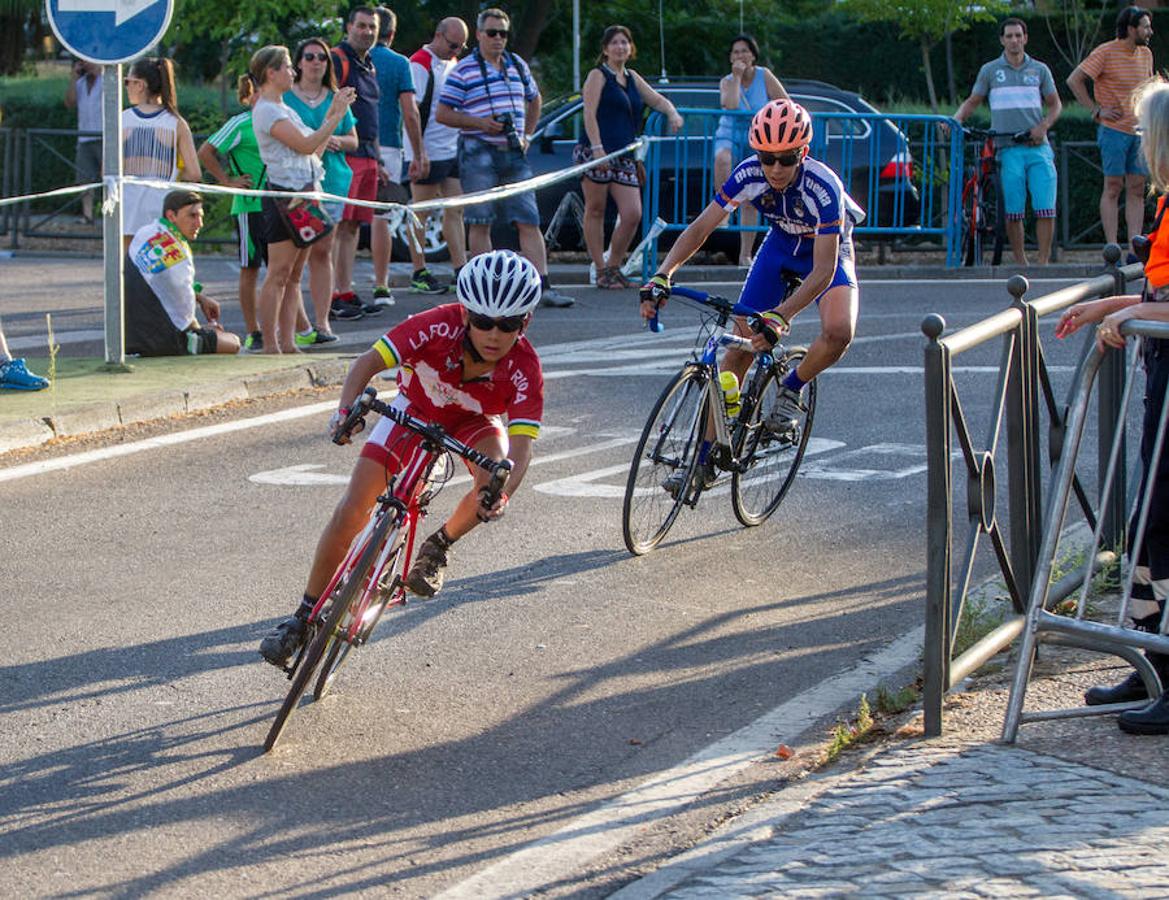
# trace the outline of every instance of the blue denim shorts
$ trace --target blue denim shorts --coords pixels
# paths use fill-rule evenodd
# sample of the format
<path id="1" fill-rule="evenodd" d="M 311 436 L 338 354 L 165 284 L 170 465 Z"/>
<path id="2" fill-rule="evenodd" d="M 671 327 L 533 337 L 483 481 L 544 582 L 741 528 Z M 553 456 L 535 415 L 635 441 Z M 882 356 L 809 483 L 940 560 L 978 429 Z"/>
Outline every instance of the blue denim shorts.
<path id="1" fill-rule="evenodd" d="M 998 151 L 1003 189 L 1004 210 L 1008 219 L 1019 220 L 1024 218 L 1028 191 L 1030 195 L 1033 209 L 1037 218 L 1054 218 L 1056 211 L 1057 178 L 1053 151 L 1048 143 L 1036 146 L 1007 146 Z"/>
<path id="2" fill-rule="evenodd" d="M 497 147 L 480 140 L 463 136 L 459 140 L 458 165 L 463 191 L 468 194 L 518 182 L 532 177 L 532 170 L 525 155 L 504 147 Z M 539 214 L 534 191 L 525 192 L 497 200 L 466 206 L 464 212 L 464 221 L 468 224 L 491 224 L 498 221 L 539 226 Z"/>
<path id="3" fill-rule="evenodd" d="M 1116 177 L 1131 174 L 1148 175 L 1141 148 L 1140 135 L 1130 134 L 1099 124 L 1097 131 L 1097 142 L 1100 149 L 1103 175 Z"/>

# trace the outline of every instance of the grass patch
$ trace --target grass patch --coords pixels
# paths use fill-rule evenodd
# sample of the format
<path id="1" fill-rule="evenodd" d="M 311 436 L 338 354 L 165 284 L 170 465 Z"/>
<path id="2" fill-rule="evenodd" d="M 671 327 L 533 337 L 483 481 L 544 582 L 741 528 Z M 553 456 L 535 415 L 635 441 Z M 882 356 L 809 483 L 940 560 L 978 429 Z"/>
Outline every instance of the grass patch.
<path id="1" fill-rule="evenodd" d="M 980 640 L 1004 622 L 1011 607 L 1009 597 L 997 589 L 985 592 L 973 594 L 967 597 L 952 643 L 952 657 L 958 657 L 972 647 Z M 993 586 L 1002 590 L 1005 586 L 1000 582 Z"/>
<path id="2" fill-rule="evenodd" d="M 824 752 L 823 762 L 827 764 L 833 761 L 846 749 L 865 740 L 872 732 L 874 721 L 867 694 L 862 694 L 859 701 L 856 717 L 850 722 L 838 722 L 834 727 L 831 733 L 829 742 Z"/>

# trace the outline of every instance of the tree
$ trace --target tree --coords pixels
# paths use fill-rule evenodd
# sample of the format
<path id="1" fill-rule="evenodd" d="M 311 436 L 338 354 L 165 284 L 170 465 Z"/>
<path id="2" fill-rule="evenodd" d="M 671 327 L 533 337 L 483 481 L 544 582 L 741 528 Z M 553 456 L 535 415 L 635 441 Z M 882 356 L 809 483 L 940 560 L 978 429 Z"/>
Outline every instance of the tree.
<path id="1" fill-rule="evenodd" d="M 1049 0 L 1044 20 L 1053 43 L 1060 55 L 1071 68 L 1076 67 L 1087 55 L 1090 50 L 1097 42 L 1102 22 L 1106 12 L 1115 5 L 1105 0 L 1096 5 L 1080 0 Z M 1062 40 L 1053 27 L 1053 20 L 1061 24 Z"/>
<path id="2" fill-rule="evenodd" d="M 27 46 L 25 37 L 27 28 L 31 26 L 36 33 L 40 33 L 43 29 L 41 18 L 42 3 L 37 0 L 0 0 L 0 75 L 14 75 L 19 73 L 23 65 Z"/>
<path id="3" fill-rule="evenodd" d="M 987 0 L 977 3 L 964 2 L 960 0 L 844 0 L 842 6 L 861 22 L 892 22 L 898 26 L 902 37 L 913 40 L 919 45 L 931 108 L 936 114 L 939 109 L 930 53 L 934 46 L 952 32 L 966 30 L 975 21 L 992 21 L 1010 8 L 1005 0 Z"/>

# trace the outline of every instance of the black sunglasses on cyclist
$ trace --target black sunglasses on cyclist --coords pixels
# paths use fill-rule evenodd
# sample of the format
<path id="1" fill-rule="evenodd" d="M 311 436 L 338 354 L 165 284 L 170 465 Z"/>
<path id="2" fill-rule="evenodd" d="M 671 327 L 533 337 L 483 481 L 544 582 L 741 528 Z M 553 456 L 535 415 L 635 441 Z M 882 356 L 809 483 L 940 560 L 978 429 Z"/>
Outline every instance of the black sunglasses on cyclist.
<path id="1" fill-rule="evenodd" d="M 798 150 L 776 154 L 760 151 L 756 152 L 757 158 L 762 166 L 769 167 L 777 164 L 784 167 L 792 167 L 797 165 L 802 158 L 801 154 Z"/>
<path id="2" fill-rule="evenodd" d="M 328 54 L 324 52 L 316 53 L 305 51 L 301 56 L 301 61 L 315 61 L 326 62 L 328 59 Z"/>
<path id="3" fill-rule="evenodd" d="M 470 312 L 469 317 L 470 325 L 480 331 L 490 331 L 497 328 L 501 331 L 507 333 L 513 333 L 518 331 L 523 327 L 526 317 L 522 315 L 494 318 L 480 313 Z"/>
<path id="4" fill-rule="evenodd" d="M 494 38 L 508 38 L 509 34 L 509 30 L 505 29 L 484 29 L 484 33 L 487 37 Z"/>

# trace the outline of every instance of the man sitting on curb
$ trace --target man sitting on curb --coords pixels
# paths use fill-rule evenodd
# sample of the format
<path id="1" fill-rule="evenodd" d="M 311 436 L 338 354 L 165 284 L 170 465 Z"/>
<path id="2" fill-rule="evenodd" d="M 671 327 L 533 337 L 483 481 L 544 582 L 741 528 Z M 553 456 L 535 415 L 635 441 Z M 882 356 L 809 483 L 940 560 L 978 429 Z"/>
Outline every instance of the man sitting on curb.
<path id="1" fill-rule="evenodd" d="M 50 383 L 47 379 L 31 372 L 27 369 L 24 358 L 12 358 L 1 324 L 0 326 L 0 389 L 9 390 L 38 391 L 47 388 Z"/>
<path id="2" fill-rule="evenodd" d="M 188 241 L 195 239 L 203 223 L 202 196 L 193 190 L 176 190 L 167 194 L 164 200 L 162 218 L 144 226 L 135 234 L 129 246 L 125 282 L 126 352 L 143 356 L 168 356 L 208 354 L 234 354 L 239 352 L 240 340 L 235 334 L 225 331 L 219 324 L 220 304 L 202 294 L 202 285 L 195 280 L 193 255 Z M 207 321 L 207 327 L 200 327 L 194 314 L 198 305 Z"/>

